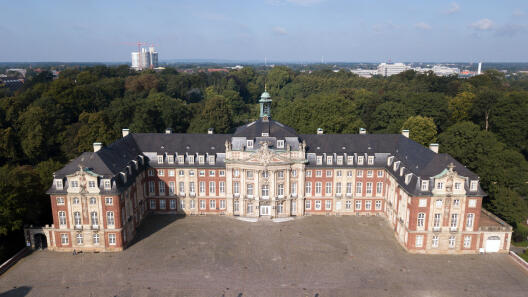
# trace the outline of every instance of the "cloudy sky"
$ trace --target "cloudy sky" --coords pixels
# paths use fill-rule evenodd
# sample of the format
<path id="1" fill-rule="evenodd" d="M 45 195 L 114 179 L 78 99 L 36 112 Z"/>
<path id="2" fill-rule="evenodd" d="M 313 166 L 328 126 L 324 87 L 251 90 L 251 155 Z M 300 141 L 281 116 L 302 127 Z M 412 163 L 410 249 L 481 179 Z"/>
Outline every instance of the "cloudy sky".
<path id="1" fill-rule="evenodd" d="M 528 0 L 462 0 L 454 1 L 432 0 L 242 0 L 235 1 L 227 0 L 208 1 L 194 0 L 107 1 L 35 0 L 0 0 L 0 61 L 128 61 L 135 41 L 143 41 L 155 44 L 159 50 L 161 59 L 226 59 L 242 61 L 255 60 L 306 62 L 320 61 L 323 55 L 326 61 L 370 62 L 399 61 L 473 62 L 477 61 L 528 62 Z"/>

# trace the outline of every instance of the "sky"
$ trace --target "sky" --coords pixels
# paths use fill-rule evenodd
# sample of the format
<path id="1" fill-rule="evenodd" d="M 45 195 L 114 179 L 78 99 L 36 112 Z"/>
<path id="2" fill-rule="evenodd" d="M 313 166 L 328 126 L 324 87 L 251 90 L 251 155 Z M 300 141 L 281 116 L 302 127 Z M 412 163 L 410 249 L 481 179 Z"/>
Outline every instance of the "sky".
<path id="1" fill-rule="evenodd" d="M 0 0 L 0 61 L 9 62 L 61 61 L 66 62 L 126 62 L 130 60 L 130 52 L 136 49 L 135 42 L 140 41 L 156 45 L 160 60 L 181 59 L 203 59 L 240 61 L 299 62 L 337 61 L 342 62 L 479 62 L 528 62 L 528 0 L 461 0 L 455 1 L 425 0 L 237 0 L 202 1 L 198 0 L 158 0 L 140 1 L 128 0 L 84 1 L 64 0 Z"/>

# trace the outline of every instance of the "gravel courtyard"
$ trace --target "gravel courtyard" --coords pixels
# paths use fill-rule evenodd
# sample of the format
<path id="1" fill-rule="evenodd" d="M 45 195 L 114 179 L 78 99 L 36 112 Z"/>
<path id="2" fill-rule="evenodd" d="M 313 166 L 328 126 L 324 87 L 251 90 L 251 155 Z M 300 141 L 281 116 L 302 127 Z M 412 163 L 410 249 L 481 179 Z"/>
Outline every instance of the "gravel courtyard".
<path id="1" fill-rule="evenodd" d="M 415 255 L 406 253 L 395 240 L 385 220 L 379 217 L 303 217 L 289 222 L 275 223 L 267 220 L 255 223 L 244 222 L 228 217 L 178 217 L 170 215 L 149 216 L 140 228 L 135 244 L 120 253 L 78 254 L 37 251 L 22 260 L 0 278 L 0 296 L 237 296 L 461 296 L 525 296 L 528 291 L 528 274 L 506 255 L 471 255 L 459 256 Z"/>

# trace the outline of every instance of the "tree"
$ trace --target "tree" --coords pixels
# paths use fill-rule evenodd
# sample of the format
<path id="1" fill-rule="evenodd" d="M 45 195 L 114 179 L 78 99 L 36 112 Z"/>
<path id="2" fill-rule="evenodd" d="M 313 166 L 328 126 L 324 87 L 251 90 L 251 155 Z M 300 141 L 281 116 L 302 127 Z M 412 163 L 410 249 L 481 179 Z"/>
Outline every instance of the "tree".
<path id="1" fill-rule="evenodd" d="M 33 162 L 47 158 L 54 143 L 53 139 L 53 118 L 49 115 L 47 111 L 39 107 L 30 107 L 27 111 L 22 114 L 19 119 L 21 142 L 22 149 L 26 156 Z"/>
<path id="2" fill-rule="evenodd" d="M 511 92 L 506 94 L 499 99 L 491 112 L 490 119 L 491 130 L 498 135 L 503 142 L 527 153 L 528 149 L 528 121 L 526 120 L 528 117 L 528 92 L 523 91 L 521 92 Z"/>
<path id="3" fill-rule="evenodd" d="M 370 131 L 375 131 L 381 133 L 399 133 L 399 130 L 402 125 L 409 116 L 408 111 L 404 105 L 399 103 L 393 102 L 385 102 L 377 107 L 372 117 L 372 123 L 370 127 Z"/>
<path id="4" fill-rule="evenodd" d="M 448 107 L 451 119 L 453 123 L 470 120 L 470 118 L 472 107 L 475 100 L 475 94 L 468 92 L 463 92 L 450 99 Z"/>
<path id="5" fill-rule="evenodd" d="M 212 94 L 205 102 L 202 110 L 199 114 L 199 116 L 193 119 L 189 128 L 190 132 L 202 133 L 206 132 L 208 128 L 213 128 L 216 133 L 228 133 L 233 127 L 231 103 L 222 95 Z"/>
<path id="6" fill-rule="evenodd" d="M 437 130 L 436 126 L 432 118 L 419 116 L 414 116 L 408 118 L 403 124 L 401 130 L 405 129 L 409 130 L 411 139 L 425 146 L 427 146 L 431 143 L 436 142 Z"/>
<path id="7" fill-rule="evenodd" d="M 528 217 L 528 205 L 526 201 L 516 192 L 510 189 L 503 187 L 498 187 L 493 194 L 493 196 L 490 202 L 490 210 L 502 218 L 511 225 L 515 225 L 521 222 L 525 222 Z"/>

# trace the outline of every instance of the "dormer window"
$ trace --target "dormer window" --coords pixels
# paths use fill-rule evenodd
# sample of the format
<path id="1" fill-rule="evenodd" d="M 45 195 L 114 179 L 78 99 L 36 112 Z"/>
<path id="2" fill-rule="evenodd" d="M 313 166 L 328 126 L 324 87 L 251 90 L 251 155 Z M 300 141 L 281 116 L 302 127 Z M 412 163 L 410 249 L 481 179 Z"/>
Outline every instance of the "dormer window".
<path id="1" fill-rule="evenodd" d="M 322 165 L 322 156 L 317 156 L 316 163 L 318 165 Z"/>
<path id="2" fill-rule="evenodd" d="M 181 156 L 176 157 L 178 158 L 178 164 L 184 164 L 184 156 L 183 155 Z"/>
<path id="3" fill-rule="evenodd" d="M 405 179 L 405 183 L 408 184 L 410 183 L 411 179 L 413 174 L 411 173 L 407 174 L 406 173 Z"/>
<path id="4" fill-rule="evenodd" d="M 421 184 L 421 191 L 427 191 L 429 187 L 429 181 L 422 181 Z"/>
<path id="5" fill-rule="evenodd" d="M 400 176 L 403 176 L 404 171 L 405 167 L 401 167 L 400 170 Z"/>
<path id="6" fill-rule="evenodd" d="M 174 164 L 174 156 L 172 155 L 170 155 L 166 158 L 168 159 L 168 163 L 170 164 Z"/>
<path id="7" fill-rule="evenodd" d="M 354 157 L 355 156 L 347 156 L 347 164 L 349 165 L 353 165 Z"/>
<path id="8" fill-rule="evenodd" d="M 277 148 L 284 148 L 284 140 L 277 140 Z"/>
<path id="9" fill-rule="evenodd" d="M 363 165 L 364 161 L 364 157 L 362 156 L 358 156 L 358 165 Z"/>
<path id="10" fill-rule="evenodd" d="M 215 163 L 215 156 L 213 155 L 214 156 L 210 156 L 209 155 L 208 160 L 209 165 L 214 165 Z"/>
<path id="11" fill-rule="evenodd" d="M 392 163 L 394 159 L 394 156 L 391 156 L 387 158 L 387 166 L 390 166 Z"/>
<path id="12" fill-rule="evenodd" d="M 331 156 L 327 156 L 326 161 L 327 165 L 332 165 L 333 157 Z"/>
<path id="13" fill-rule="evenodd" d="M 62 190 L 63 188 L 63 180 L 61 179 L 56 179 L 55 181 L 55 185 L 57 189 Z"/>
<path id="14" fill-rule="evenodd" d="M 164 163 L 164 159 L 162 155 L 158 155 L 157 157 L 158 161 L 158 164 L 163 164 Z"/>
<path id="15" fill-rule="evenodd" d="M 373 165 L 374 163 L 374 156 L 368 156 L 368 165 Z"/>
<path id="16" fill-rule="evenodd" d="M 474 180 L 475 181 L 471 181 L 470 187 L 470 191 L 477 191 L 478 185 L 478 181 Z"/>
<path id="17" fill-rule="evenodd" d="M 269 133 L 267 132 L 262 132 L 261 135 L 263 137 L 269 137 Z"/>
<path id="18" fill-rule="evenodd" d="M 106 179 L 105 181 L 104 179 L 104 189 L 108 190 L 111 189 L 111 185 L 110 180 Z"/>
<path id="19" fill-rule="evenodd" d="M 194 164 L 194 156 L 188 156 L 188 160 L 189 164 Z"/>
<path id="20" fill-rule="evenodd" d="M 198 159 L 199 164 L 204 164 L 204 160 L 205 162 L 204 157 L 205 156 L 200 155 L 199 154 Z"/>
<path id="21" fill-rule="evenodd" d="M 396 171 L 397 170 L 400 164 L 400 161 L 396 161 L 395 163 L 394 161 L 393 170 Z"/>
<path id="22" fill-rule="evenodd" d="M 336 159 L 337 165 L 343 165 L 343 156 L 337 156 L 337 161 Z"/>
<path id="23" fill-rule="evenodd" d="M 247 148 L 251 148 L 252 150 L 253 146 L 253 142 L 254 144 L 253 140 L 247 140 Z"/>

